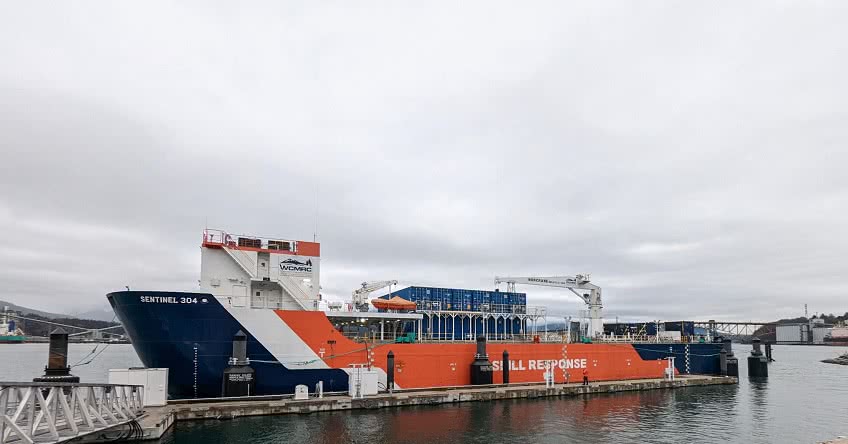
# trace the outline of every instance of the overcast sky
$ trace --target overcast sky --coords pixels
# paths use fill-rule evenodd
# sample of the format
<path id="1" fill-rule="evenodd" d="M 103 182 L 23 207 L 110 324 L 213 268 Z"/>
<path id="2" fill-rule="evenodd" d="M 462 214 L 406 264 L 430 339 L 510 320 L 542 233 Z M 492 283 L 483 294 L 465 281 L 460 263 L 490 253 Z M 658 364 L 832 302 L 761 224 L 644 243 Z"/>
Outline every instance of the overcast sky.
<path id="1" fill-rule="evenodd" d="M 120 289 L 195 290 L 199 276 L 201 231 L 206 224 L 231 231 L 312 240 L 315 229 L 322 246 L 322 285 L 325 296 L 345 297 L 364 280 L 397 279 L 402 283 L 491 289 L 494 275 L 568 275 L 587 271 L 603 289 L 607 318 L 762 320 L 802 315 L 805 302 L 812 312 L 847 312 L 848 199 L 848 3 L 844 2 L 405 2 L 97 2 L 16 2 L 0 3 L 0 298 L 38 309 L 74 312 L 105 305 L 105 293 Z M 556 314 L 573 314 L 584 307 L 566 290 L 524 287 L 531 305 L 547 305 Z"/>

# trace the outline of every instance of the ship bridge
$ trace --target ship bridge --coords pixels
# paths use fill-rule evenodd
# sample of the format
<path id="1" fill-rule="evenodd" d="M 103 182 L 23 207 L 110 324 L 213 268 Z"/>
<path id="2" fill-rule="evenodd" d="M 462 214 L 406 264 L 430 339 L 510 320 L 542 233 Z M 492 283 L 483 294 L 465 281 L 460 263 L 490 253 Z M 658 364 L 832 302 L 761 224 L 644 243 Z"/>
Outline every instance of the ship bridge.
<path id="1" fill-rule="evenodd" d="M 233 234 L 217 229 L 204 229 L 202 238 L 201 287 L 229 305 L 235 307 L 265 308 L 289 310 L 317 310 L 320 286 L 320 243 L 249 235 Z"/>

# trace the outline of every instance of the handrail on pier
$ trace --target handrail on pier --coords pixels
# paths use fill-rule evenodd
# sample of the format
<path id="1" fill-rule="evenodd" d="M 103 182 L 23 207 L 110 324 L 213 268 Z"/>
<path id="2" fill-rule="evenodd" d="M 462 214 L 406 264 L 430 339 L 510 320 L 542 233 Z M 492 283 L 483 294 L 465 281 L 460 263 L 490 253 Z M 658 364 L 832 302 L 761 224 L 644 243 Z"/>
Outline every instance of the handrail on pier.
<path id="1" fill-rule="evenodd" d="M 20 383 L 0 382 L 0 444 L 23 443 L 56 443 L 98 432 L 135 421 L 143 412 L 143 386 L 129 385 L 64 383 Z"/>

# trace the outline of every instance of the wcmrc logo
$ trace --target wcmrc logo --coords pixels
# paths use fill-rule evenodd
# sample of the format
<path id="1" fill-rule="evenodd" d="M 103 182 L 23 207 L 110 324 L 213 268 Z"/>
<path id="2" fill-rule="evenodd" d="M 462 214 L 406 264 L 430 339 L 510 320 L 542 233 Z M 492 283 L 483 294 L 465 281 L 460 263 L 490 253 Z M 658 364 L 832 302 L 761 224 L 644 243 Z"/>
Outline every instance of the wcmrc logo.
<path id="1" fill-rule="evenodd" d="M 282 261 L 280 261 L 280 269 L 284 271 L 299 272 L 304 272 L 311 273 L 312 269 L 312 263 L 311 259 L 308 259 L 304 262 L 289 258 Z"/>

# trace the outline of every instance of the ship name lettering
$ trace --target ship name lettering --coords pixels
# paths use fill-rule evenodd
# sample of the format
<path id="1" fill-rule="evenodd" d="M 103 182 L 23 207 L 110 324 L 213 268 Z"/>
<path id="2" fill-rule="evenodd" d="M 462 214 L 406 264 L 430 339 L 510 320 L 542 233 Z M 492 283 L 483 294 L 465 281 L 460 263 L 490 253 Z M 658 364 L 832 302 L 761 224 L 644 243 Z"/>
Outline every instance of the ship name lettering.
<path id="1" fill-rule="evenodd" d="M 149 296 L 140 296 L 140 302 L 145 303 L 154 303 L 177 304 L 197 304 L 197 297 L 179 297 Z"/>
<path id="2" fill-rule="evenodd" d="M 523 361 L 525 360 L 510 360 L 509 365 L 510 371 L 540 370 L 544 371 L 547 367 L 569 369 L 587 368 L 587 358 L 575 358 L 573 359 L 547 360 L 542 359 Z M 493 360 L 492 365 L 493 371 L 502 371 L 503 367 L 501 360 Z"/>

